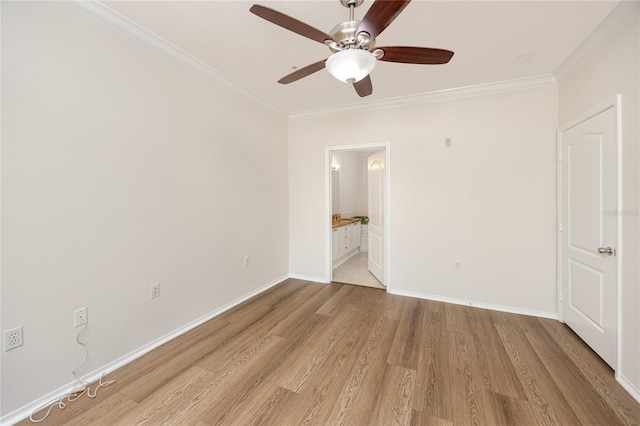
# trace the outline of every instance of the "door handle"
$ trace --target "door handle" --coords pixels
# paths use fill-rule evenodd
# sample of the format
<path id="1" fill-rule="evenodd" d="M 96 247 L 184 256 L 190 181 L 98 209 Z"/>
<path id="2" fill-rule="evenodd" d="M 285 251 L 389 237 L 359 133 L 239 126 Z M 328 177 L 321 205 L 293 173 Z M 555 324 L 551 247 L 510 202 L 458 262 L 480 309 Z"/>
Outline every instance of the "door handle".
<path id="1" fill-rule="evenodd" d="M 598 253 L 610 256 L 615 254 L 615 250 L 610 247 L 601 247 L 597 249 Z"/>

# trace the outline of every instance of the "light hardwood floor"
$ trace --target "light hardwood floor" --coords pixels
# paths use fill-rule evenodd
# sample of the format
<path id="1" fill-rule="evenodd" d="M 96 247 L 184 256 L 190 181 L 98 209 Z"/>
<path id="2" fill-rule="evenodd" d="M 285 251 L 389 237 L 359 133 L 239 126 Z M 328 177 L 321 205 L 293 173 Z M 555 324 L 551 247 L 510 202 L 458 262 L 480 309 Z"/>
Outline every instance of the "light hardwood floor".
<path id="1" fill-rule="evenodd" d="M 549 320 L 392 295 L 377 289 L 333 283 L 323 284 L 289 280 L 175 339 L 108 376 L 118 382 L 101 390 L 94 401 L 84 397 L 63 410 L 54 409 L 44 424 L 113 425 L 163 424 L 186 425 L 340 425 L 640 425 L 640 406 L 615 382 L 612 370 L 563 324 Z"/>

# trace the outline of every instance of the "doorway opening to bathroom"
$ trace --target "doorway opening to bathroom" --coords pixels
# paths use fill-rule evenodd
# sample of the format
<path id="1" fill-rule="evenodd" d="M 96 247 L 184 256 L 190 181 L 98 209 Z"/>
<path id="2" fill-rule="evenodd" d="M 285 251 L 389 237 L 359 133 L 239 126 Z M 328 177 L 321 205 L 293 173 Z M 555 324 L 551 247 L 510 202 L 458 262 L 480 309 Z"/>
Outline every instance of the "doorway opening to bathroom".
<path id="1" fill-rule="evenodd" d="M 367 144 L 331 147 L 326 148 L 326 179 L 327 257 L 327 281 L 332 281 L 381 288 L 389 287 L 390 234 L 389 221 L 390 176 L 389 143 L 372 143 Z"/>

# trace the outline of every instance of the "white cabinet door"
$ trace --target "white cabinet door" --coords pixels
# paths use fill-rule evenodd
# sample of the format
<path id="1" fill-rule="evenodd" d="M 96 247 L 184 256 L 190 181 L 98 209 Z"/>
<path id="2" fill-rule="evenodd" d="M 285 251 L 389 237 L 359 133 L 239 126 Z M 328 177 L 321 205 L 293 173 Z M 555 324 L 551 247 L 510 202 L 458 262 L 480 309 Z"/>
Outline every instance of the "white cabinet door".
<path id="1" fill-rule="evenodd" d="M 340 256 L 341 248 L 341 233 L 339 232 L 340 228 L 334 228 L 332 232 L 332 260 L 334 261 L 338 259 L 341 255 Z"/>
<path id="2" fill-rule="evenodd" d="M 349 251 L 349 233 L 346 225 L 341 227 L 334 228 L 332 234 L 332 260 L 334 261 L 340 258 L 344 255 Z"/>
<path id="3" fill-rule="evenodd" d="M 332 260 L 335 261 L 353 250 L 357 250 L 360 245 L 361 229 L 360 222 L 332 229 Z"/>
<path id="4" fill-rule="evenodd" d="M 342 243 L 342 249 L 341 256 L 345 254 L 349 251 L 350 245 L 350 240 L 349 225 L 348 225 L 340 228 L 339 227 L 341 233 Z"/>

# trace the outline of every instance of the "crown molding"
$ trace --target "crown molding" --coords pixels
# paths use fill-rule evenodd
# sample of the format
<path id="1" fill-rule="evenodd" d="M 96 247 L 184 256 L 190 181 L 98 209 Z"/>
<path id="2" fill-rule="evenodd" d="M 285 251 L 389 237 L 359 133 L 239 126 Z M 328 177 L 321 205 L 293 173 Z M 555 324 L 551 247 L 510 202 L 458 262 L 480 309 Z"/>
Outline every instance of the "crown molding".
<path id="1" fill-rule="evenodd" d="M 631 16 L 634 11 L 640 8 L 640 1 L 636 0 L 627 1 L 623 0 L 618 3 L 601 23 L 596 28 L 563 62 L 556 70 L 554 74 L 558 82 L 561 81 L 569 75 L 588 57 L 622 24 Z"/>
<path id="2" fill-rule="evenodd" d="M 462 87 L 431 92 L 415 95 L 398 97 L 347 105 L 338 107 L 325 108 L 298 112 L 289 114 L 290 120 L 299 120 L 352 113 L 391 108 L 423 103 L 443 101 L 461 98 L 534 88 L 548 86 L 557 84 L 556 78 L 552 75 L 544 75 L 535 77 Z"/>
<path id="3" fill-rule="evenodd" d="M 212 67 L 143 27 L 130 20 L 97 0 L 82 0 L 78 1 L 68 0 L 60 0 L 65 4 L 79 11 L 150 49 L 174 62 L 201 74 L 210 80 L 243 97 L 263 108 L 271 112 L 286 118 L 289 117 L 287 113 L 270 102 L 252 92 L 248 89 Z"/>
<path id="4" fill-rule="evenodd" d="M 267 100 L 257 95 L 248 89 L 204 62 L 120 14 L 97 0 L 60 0 L 67 5 L 180 65 L 199 73 L 214 82 L 270 112 L 292 120 L 296 120 L 398 107 L 408 105 L 439 101 L 554 85 L 580 62 L 634 10 L 640 5 L 640 1 L 622 1 L 596 30 L 558 69 L 554 75 L 545 75 L 528 78 L 455 88 L 414 95 L 397 97 L 327 108 L 288 113 Z M 586 42 L 593 38 L 600 41 Z M 593 37 L 596 32 L 600 37 Z"/>

